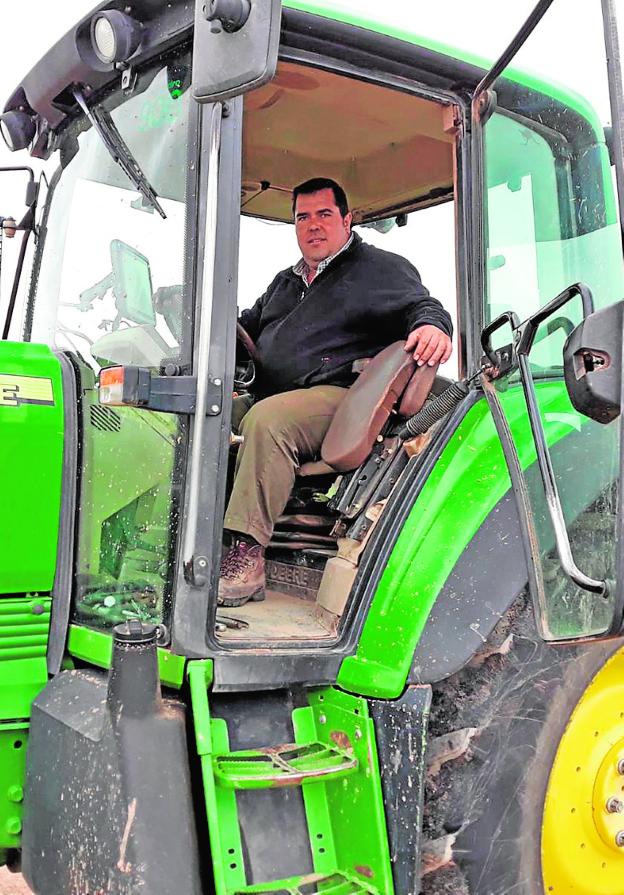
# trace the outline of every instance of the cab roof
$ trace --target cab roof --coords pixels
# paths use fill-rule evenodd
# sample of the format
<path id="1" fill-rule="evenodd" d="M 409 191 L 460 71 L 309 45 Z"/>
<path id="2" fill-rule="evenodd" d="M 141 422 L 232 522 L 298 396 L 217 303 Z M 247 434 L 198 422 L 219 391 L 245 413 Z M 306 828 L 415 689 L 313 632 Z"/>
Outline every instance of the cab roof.
<path id="1" fill-rule="evenodd" d="M 101 63 L 91 49 L 90 24 L 92 16 L 100 10 L 120 9 L 142 22 L 144 29 L 141 44 L 131 60 L 133 67 L 144 66 L 152 58 L 192 37 L 195 8 L 194 0 L 119 0 L 102 0 L 55 44 L 22 80 L 6 102 L 4 111 L 21 108 L 37 115 L 37 137 L 31 149 L 32 156 L 47 158 L 55 147 L 51 136 L 79 112 L 70 87 L 81 85 L 87 95 L 95 95 L 118 84 L 121 72 L 113 66 Z M 322 6 L 312 0 L 283 0 L 282 46 L 296 45 L 341 59 L 341 50 L 347 45 L 365 68 L 392 59 L 396 70 L 412 77 L 420 75 L 423 83 L 449 90 L 473 91 L 488 67 L 487 61 L 475 55 L 423 37 L 407 28 L 397 28 L 327 4 Z M 522 93 L 537 94 L 582 117 L 596 129 L 600 126 L 592 107 L 581 97 L 526 74 L 510 70 L 506 75 L 506 82 L 522 107 Z M 513 107 L 511 100 L 504 105 Z"/>
<path id="2" fill-rule="evenodd" d="M 159 0 L 102 0 L 59 40 L 48 51 L 22 80 L 7 100 L 4 111 L 21 108 L 38 116 L 38 135 L 31 152 L 34 156 L 47 157 L 50 151 L 49 136 L 78 112 L 70 87 L 81 84 L 88 94 L 95 94 L 119 82 L 120 73 L 114 66 L 101 63 L 91 49 L 90 24 L 92 17 L 97 11 L 115 9 L 124 10 L 144 25 L 142 41 L 131 61 L 133 66 L 143 66 L 151 58 L 192 36 L 195 3 L 191 0 L 171 0 L 166 4 Z M 484 70 L 474 65 L 466 56 L 436 45 L 408 32 L 400 32 L 381 23 L 364 21 L 335 9 L 318 7 L 315 3 L 298 0 L 285 0 L 282 29 L 283 41 L 297 31 L 303 37 L 314 37 L 317 43 L 340 41 L 347 33 L 364 45 L 366 34 L 390 38 L 397 50 L 405 43 L 421 47 L 437 58 L 428 59 L 432 73 L 437 70 L 445 72 L 442 79 L 448 85 L 459 80 L 474 87 Z M 440 65 L 440 55 L 447 57 L 444 65 Z"/>

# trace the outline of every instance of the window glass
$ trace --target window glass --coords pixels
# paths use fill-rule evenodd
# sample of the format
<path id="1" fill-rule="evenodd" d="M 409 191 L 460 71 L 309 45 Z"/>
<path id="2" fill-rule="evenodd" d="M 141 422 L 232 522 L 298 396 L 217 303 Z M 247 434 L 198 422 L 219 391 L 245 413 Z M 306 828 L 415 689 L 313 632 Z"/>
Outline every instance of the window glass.
<path id="1" fill-rule="evenodd" d="M 608 107 L 603 98 L 594 105 L 563 87 L 507 71 L 495 84 L 499 107 L 484 127 L 486 246 L 485 321 L 512 309 L 522 321 L 576 282 L 590 287 L 596 309 L 621 299 L 624 293 L 621 235 L 613 189 L 613 179 L 603 125 L 596 110 Z M 579 414 L 570 402 L 563 377 L 563 348 L 568 334 L 582 318 L 582 302 L 576 298 L 540 326 L 530 358 L 531 373 L 576 566 L 587 575 L 599 580 L 615 578 L 619 465 L 619 422 L 603 426 Z M 494 382 L 509 429 L 526 484 L 526 508 L 533 537 L 528 561 L 534 565 L 537 583 L 534 595 L 538 625 L 545 639 L 563 639 L 603 633 L 612 620 L 613 592 L 608 600 L 578 588 L 564 575 L 555 545 L 555 536 L 536 459 L 535 443 L 529 423 L 526 401 L 517 371 Z M 536 33 L 557 27 L 566 17 L 566 3 L 555 4 Z M 593 72 L 605 64 L 603 45 L 601 58 L 572 54 L 573 65 L 584 64 Z M 509 326 L 499 332 L 496 348 L 512 340 Z M 590 0 L 587 7 L 600 25 L 600 3 Z M 522 50 L 513 67 L 521 68 Z M 600 43 L 590 45 L 600 55 Z"/>
<path id="2" fill-rule="evenodd" d="M 54 193 L 33 317 L 32 340 L 46 342 L 56 349 L 71 352 L 80 375 L 82 424 L 75 618 L 80 623 L 107 627 L 132 617 L 166 622 L 170 599 L 171 559 L 178 525 L 174 494 L 176 470 L 184 445 L 185 422 L 176 416 L 131 408 L 99 406 L 96 385 L 97 371 L 110 364 L 131 364 L 157 369 L 168 359 L 183 361 L 191 346 L 181 344 L 183 315 L 191 312 L 184 305 L 184 247 L 189 93 L 180 87 L 190 79 L 190 58 L 182 53 L 143 76 L 130 98 L 115 94 L 103 104 L 157 194 L 165 219 L 146 201 L 112 159 L 94 128 L 79 125 L 77 154 L 68 162 Z M 71 154 L 72 135 L 67 135 L 64 153 Z"/>

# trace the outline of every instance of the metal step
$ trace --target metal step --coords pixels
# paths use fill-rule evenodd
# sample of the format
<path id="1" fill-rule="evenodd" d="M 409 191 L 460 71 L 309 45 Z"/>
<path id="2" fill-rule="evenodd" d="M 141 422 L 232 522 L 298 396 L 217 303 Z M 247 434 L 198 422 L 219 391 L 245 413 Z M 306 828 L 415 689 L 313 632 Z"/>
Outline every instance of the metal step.
<path id="1" fill-rule="evenodd" d="M 366 700 L 328 686 L 311 689 L 302 694 L 266 692 L 243 698 L 215 693 L 213 717 L 208 692 L 213 666 L 201 660 L 190 662 L 188 670 L 198 754 L 201 761 L 213 870 L 215 895 L 375 895 L 393 895 L 394 890 L 373 719 Z M 256 747 L 275 734 L 275 746 Z M 294 744 L 283 745 L 293 733 Z"/>
<path id="2" fill-rule="evenodd" d="M 325 782 L 342 778 L 357 771 L 358 762 L 352 753 L 317 742 L 305 744 L 289 744 L 273 747 L 235 752 L 216 756 L 213 760 L 215 777 L 220 786 L 232 789 L 259 789 L 277 786 L 295 786 L 316 781 Z"/>
<path id="3" fill-rule="evenodd" d="M 338 872 L 328 875 L 312 874 L 264 884 L 248 886 L 231 893 L 231 895 L 271 895 L 381 895 L 378 889 L 342 873 Z"/>

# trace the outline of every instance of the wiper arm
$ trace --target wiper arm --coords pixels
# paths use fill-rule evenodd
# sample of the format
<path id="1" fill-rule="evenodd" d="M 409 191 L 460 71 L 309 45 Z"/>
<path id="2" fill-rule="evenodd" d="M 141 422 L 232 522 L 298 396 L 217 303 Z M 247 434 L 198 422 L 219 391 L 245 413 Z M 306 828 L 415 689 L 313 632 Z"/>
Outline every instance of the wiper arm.
<path id="1" fill-rule="evenodd" d="M 72 93 L 78 104 L 98 134 L 114 161 L 118 164 L 147 202 L 165 219 L 167 215 L 158 201 L 157 195 L 140 166 L 122 137 L 108 112 L 101 108 L 89 108 L 81 90 L 74 88 Z"/>

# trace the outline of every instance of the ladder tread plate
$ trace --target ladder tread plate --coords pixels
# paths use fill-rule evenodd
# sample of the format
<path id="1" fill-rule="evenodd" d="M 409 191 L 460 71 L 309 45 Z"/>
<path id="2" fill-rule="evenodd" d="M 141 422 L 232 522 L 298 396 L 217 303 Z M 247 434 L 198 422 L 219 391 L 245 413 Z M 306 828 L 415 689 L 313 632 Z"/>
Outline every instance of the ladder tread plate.
<path id="1" fill-rule="evenodd" d="M 256 789 L 276 786 L 299 785 L 305 782 L 326 781 L 344 777 L 358 770 L 358 760 L 350 751 L 318 742 L 302 744 L 288 744 L 229 753 L 216 756 L 213 761 L 215 778 L 221 786 L 236 789 Z"/>
<path id="2" fill-rule="evenodd" d="M 340 872 L 328 874 L 312 874 L 264 884 L 248 886 L 234 890 L 228 895 L 380 895 L 379 890 L 369 884 L 353 878 Z"/>

